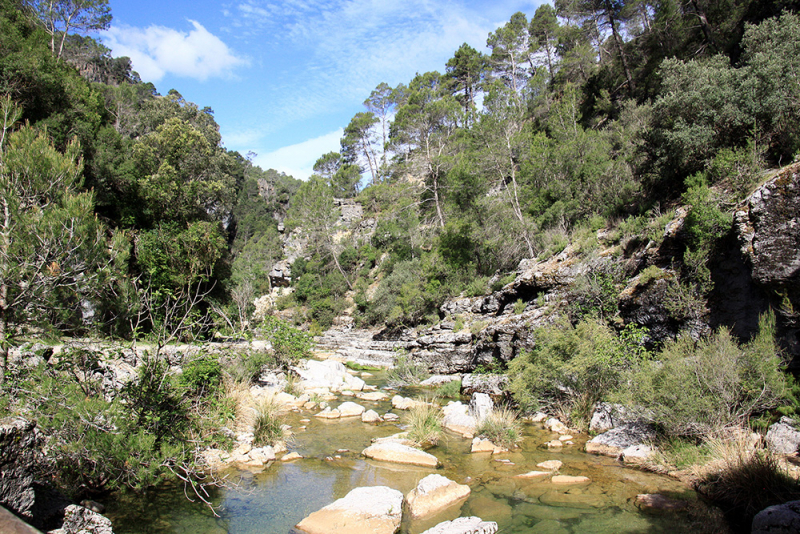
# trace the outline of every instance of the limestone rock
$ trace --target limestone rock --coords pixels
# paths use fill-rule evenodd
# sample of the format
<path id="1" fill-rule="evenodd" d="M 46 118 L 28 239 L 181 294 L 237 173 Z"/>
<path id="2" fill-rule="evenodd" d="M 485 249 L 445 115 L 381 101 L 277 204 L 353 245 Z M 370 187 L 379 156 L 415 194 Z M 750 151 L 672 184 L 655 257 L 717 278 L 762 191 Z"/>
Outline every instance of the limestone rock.
<path id="1" fill-rule="evenodd" d="M 419 401 L 401 396 L 396 394 L 392 399 L 392 408 L 400 410 L 409 410 L 417 405 Z"/>
<path id="2" fill-rule="evenodd" d="M 531 471 L 526 473 L 515 475 L 514 478 L 532 479 L 537 478 L 543 478 L 551 476 L 552 472 L 548 471 Z"/>
<path id="3" fill-rule="evenodd" d="M 538 463 L 537 466 L 543 469 L 547 469 L 551 471 L 555 471 L 561 468 L 563 464 L 558 460 L 550 460 Z"/>
<path id="4" fill-rule="evenodd" d="M 416 448 L 418 447 L 418 444 L 414 441 L 408 438 L 407 432 L 403 432 L 395 434 L 389 436 L 378 438 L 374 438 L 371 442 L 376 444 L 392 442 L 397 443 L 411 447 Z"/>
<path id="5" fill-rule="evenodd" d="M 484 521 L 480 517 L 461 517 L 454 520 L 441 523 L 432 528 L 425 531 L 421 534 L 495 534 L 498 530 L 497 523 Z"/>
<path id="6" fill-rule="evenodd" d="M 462 376 L 457 374 L 455 375 L 433 375 L 424 381 L 420 382 L 420 386 L 427 387 L 439 386 L 450 382 L 460 380 Z"/>
<path id="7" fill-rule="evenodd" d="M 621 456 L 623 461 L 626 465 L 641 465 L 645 463 L 650 456 L 654 452 L 653 448 L 648 445 L 642 444 L 633 445 L 622 450 Z"/>
<path id="8" fill-rule="evenodd" d="M 463 404 L 460 402 L 452 402 L 443 408 L 443 413 L 442 426 L 446 429 L 461 435 L 467 438 L 473 438 L 477 424 L 477 420 L 469 412 L 468 406 Z"/>
<path id="9" fill-rule="evenodd" d="M 371 401 L 375 402 L 384 400 L 388 398 L 388 396 L 386 393 L 379 391 L 373 391 L 375 392 L 362 393 L 357 396 L 362 400 Z"/>
<path id="10" fill-rule="evenodd" d="M 362 453 L 366 457 L 377 460 L 395 463 L 415 465 L 434 468 L 439 464 L 438 459 L 434 456 L 419 449 L 395 442 L 384 442 L 380 443 L 376 443 L 366 448 Z"/>
<path id="11" fill-rule="evenodd" d="M 635 503 L 641 510 L 656 511 L 674 511 L 686 509 L 689 505 L 688 501 L 673 499 L 660 494 L 638 494 L 635 499 Z"/>
<path id="12" fill-rule="evenodd" d="M 655 438 L 655 429 L 650 425 L 643 423 L 628 423 L 599 435 L 594 437 L 586 443 L 586 452 L 614 457 L 619 457 L 626 448 L 633 446 L 647 444 Z"/>
<path id="13" fill-rule="evenodd" d="M 751 534 L 794 534 L 800 531 L 800 501 L 791 501 L 786 503 L 769 507 L 761 511 L 754 518 L 752 524 Z"/>
<path id="14" fill-rule="evenodd" d="M 362 422 L 367 423 L 379 423 L 383 421 L 379 414 L 373 410 L 369 410 L 361 414 L 361 418 Z"/>
<path id="15" fill-rule="evenodd" d="M 494 454 L 502 453 L 503 452 L 507 452 L 507 449 L 496 445 L 488 439 L 482 439 L 477 437 L 472 440 L 471 451 L 473 453 L 488 452 Z"/>
<path id="16" fill-rule="evenodd" d="M 313 360 L 307 360 L 301 365 L 293 369 L 301 378 L 300 385 L 307 391 L 311 391 L 315 389 L 326 388 L 332 391 L 339 391 L 346 390 L 359 391 L 363 390 L 365 383 L 362 379 L 351 375 L 347 372 L 347 368 L 340 362 L 332 360 L 319 361 Z"/>
<path id="17" fill-rule="evenodd" d="M 388 422 L 394 422 L 399 420 L 399 416 L 397 414 L 391 413 L 386 413 L 383 417 L 384 420 Z"/>
<path id="18" fill-rule="evenodd" d="M 546 442 L 544 445 L 549 449 L 555 449 L 559 450 L 563 448 L 564 444 L 565 443 L 559 440 L 551 440 L 553 441 Z"/>
<path id="19" fill-rule="evenodd" d="M 422 479 L 416 487 L 406 496 L 406 502 L 411 518 L 419 518 L 436 513 L 466 498 L 470 493 L 470 488 L 466 485 L 459 484 L 441 475 L 431 474 Z"/>
<path id="20" fill-rule="evenodd" d="M 303 459 L 303 456 L 298 453 L 299 452 L 293 451 L 283 456 L 281 459 L 282 462 L 287 462 L 296 460 L 301 459 Z"/>
<path id="21" fill-rule="evenodd" d="M 552 484 L 580 484 L 589 483 L 590 481 L 589 477 L 581 476 L 554 475 L 551 479 Z"/>
<path id="22" fill-rule="evenodd" d="M 489 395 L 485 393 L 474 393 L 470 399 L 469 410 L 469 414 L 476 419 L 479 424 L 494 410 L 494 403 Z"/>
<path id="23" fill-rule="evenodd" d="M 315 414 L 315 417 L 326 419 L 337 419 L 341 417 L 341 413 L 336 409 L 331 409 L 330 407 L 326 407 L 322 412 Z"/>
<path id="24" fill-rule="evenodd" d="M 351 417 L 360 416 L 364 413 L 365 409 L 364 407 L 355 403 L 351 402 L 343 402 L 338 408 L 341 417 Z"/>
<path id="25" fill-rule="evenodd" d="M 112 524 L 109 519 L 93 511 L 78 505 L 68 505 L 64 511 L 64 521 L 61 527 L 50 534 L 113 534 Z"/>
<path id="26" fill-rule="evenodd" d="M 796 430 L 792 419 L 784 416 L 776 423 L 770 426 L 766 435 L 765 441 L 770 450 L 783 454 L 792 454 L 797 452 L 800 447 L 800 431 Z"/>
<path id="27" fill-rule="evenodd" d="M 393 534 L 399 530 L 402 517 L 403 496 L 401 492 L 384 486 L 356 488 L 349 492 L 346 496 L 311 514 L 296 525 L 296 529 L 308 534 Z"/>
<path id="28" fill-rule="evenodd" d="M 463 374 L 462 383 L 462 393 L 465 395 L 472 395 L 475 393 L 482 393 L 490 395 L 492 398 L 499 399 L 505 395 L 505 389 L 508 379 L 507 375 L 489 374 L 473 374 Z"/>
<path id="29" fill-rule="evenodd" d="M 548 430 L 555 433 L 562 434 L 567 434 L 569 431 L 568 427 L 556 418 L 553 417 L 548 419 L 544 422 L 544 427 Z"/>

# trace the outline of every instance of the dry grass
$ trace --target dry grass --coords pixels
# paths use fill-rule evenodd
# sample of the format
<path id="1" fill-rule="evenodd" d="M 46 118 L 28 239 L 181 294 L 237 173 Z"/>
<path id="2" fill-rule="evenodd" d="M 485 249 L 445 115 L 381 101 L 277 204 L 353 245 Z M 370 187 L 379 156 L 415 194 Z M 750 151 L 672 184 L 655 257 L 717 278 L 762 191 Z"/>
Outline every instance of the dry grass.
<path id="1" fill-rule="evenodd" d="M 253 443 L 256 446 L 273 445 L 284 437 L 283 426 L 283 419 L 280 414 L 281 410 L 279 404 L 275 402 L 273 397 L 263 397 L 257 400 L 252 408 L 253 416 L 253 423 L 252 425 L 254 438 Z"/>
<path id="2" fill-rule="evenodd" d="M 442 416 L 440 407 L 424 398 L 424 402 L 419 403 L 410 410 L 408 416 L 408 434 L 409 438 L 420 444 L 429 444 L 433 445 L 437 444 L 442 434 Z"/>
<path id="3" fill-rule="evenodd" d="M 481 423 L 476 430 L 476 434 L 483 436 L 495 444 L 507 448 L 514 448 L 522 439 L 522 428 L 517 415 L 514 411 L 505 407 L 501 409 L 493 409 Z"/>

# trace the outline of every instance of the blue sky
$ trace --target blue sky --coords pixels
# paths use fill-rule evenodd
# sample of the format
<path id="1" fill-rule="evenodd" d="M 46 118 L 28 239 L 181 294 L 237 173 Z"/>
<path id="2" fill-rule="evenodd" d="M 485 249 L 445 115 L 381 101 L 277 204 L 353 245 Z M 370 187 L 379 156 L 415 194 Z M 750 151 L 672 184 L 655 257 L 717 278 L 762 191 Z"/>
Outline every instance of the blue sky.
<path id="1" fill-rule="evenodd" d="M 541 1 L 511 0 L 484 1 L 470 0 L 286 0 L 242 0 L 229 3 L 200 0 L 109 0 L 114 18 L 110 29 L 99 36 L 115 56 L 129 56 L 143 80 L 153 82 L 162 95 L 175 88 L 188 100 L 213 109 L 226 147 L 243 153 L 256 152 L 254 162 L 264 168 L 274 168 L 300 178 L 307 178 L 316 159 L 325 152 L 338 149 L 341 132 L 355 113 L 364 110 L 362 102 L 381 81 L 393 86 L 410 81 L 416 72 L 444 71 L 446 62 L 464 41 L 484 52 L 487 34 L 506 22 L 516 10 L 532 16 Z"/>

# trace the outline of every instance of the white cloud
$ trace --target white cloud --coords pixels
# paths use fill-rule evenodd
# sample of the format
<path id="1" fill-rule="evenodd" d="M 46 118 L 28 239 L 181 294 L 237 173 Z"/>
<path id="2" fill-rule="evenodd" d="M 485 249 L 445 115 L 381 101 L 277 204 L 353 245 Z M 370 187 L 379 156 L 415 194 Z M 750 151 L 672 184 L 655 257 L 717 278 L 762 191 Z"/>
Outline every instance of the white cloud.
<path id="1" fill-rule="evenodd" d="M 127 56 L 131 58 L 134 68 L 145 81 L 157 82 L 167 74 L 196 79 L 201 81 L 217 77 L 229 77 L 236 68 L 248 64 L 246 59 L 236 56 L 223 41 L 211 33 L 197 21 L 189 20 L 193 27 L 188 33 L 166 27 L 153 25 L 146 28 L 139 28 L 127 26 L 113 26 L 102 34 L 104 44 L 112 50 L 114 56 Z"/>
<path id="2" fill-rule="evenodd" d="M 286 146 L 272 152 L 260 154 L 254 158 L 254 163 L 264 169 L 273 169 L 283 172 L 296 178 L 306 180 L 313 172 L 313 165 L 320 156 L 330 151 L 339 151 L 343 131 L 341 128 L 327 134 L 292 145 Z"/>

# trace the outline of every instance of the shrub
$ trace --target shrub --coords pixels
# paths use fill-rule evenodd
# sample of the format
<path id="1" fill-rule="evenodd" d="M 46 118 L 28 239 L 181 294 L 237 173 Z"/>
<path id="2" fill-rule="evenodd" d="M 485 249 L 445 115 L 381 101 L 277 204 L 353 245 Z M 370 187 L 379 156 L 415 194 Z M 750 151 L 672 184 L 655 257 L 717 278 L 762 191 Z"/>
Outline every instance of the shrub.
<path id="1" fill-rule="evenodd" d="M 313 345 L 313 340 L 309 335 L 302 331 L 289 325 L 284 321 L 273 316 L 267 316 L 261 326 L 267 339 L 271 342 L 274 355 L 279 365 L 286 367 L 294 363 L 301 358 L 309 356 Z"/>
<path id="2" fill-rule="evenodd" d="M 435 445 L 441 437 L 442 431 L 441 421 L 442 417 L 439 407 L 426 401 L 416 404 L 409 412 L 408 419 L 409 426 L 408 431 L 408 437 L 419 444 L 423 444 L 427 443 Z"/>
<path id="3" fill-rule="evenodd" d="M 283 438 L 283 421 L 280 415 L 280 405 L 271 398 L 264 398 L 257 402 L 253 408 L 254 413 L 253 424 L 253 444 L 258 447 L 272 445 Z"/>
<path id="4" fill-rule="evenodd" d="M 442 398 L 449 398 L 456 399 L 460 398 L 461 394 L 461 390 L 462 384 L 461 380 L 454 380 L 439 386 L 436 391 L 436 396 Z"/>
<path id="5" fill-rule="evenodd" d="M 388 384 L 393 387 L 397 387 L 405 385 L 417 385 L 426 379 L 430 376 L 425 366 L 415 363 L 411 357 L 406 355 L 395 357 L 394 367 L 388 371 L 386 376 Z"/>
<path id="6" fill-rule="evenodd" d="M 594 318 L 584 319 L 573 327 L 567 319 L 563 317 L 558 323 L 536 330 L 536 345 L 531 351 L 523 353 L 509 363 L 509 388 L 515 400 L 523 410 L 530 411 L 544 409 L 552 413 L 559 412 L 569 417 L 573 426 L 579 427 L 585 425 L 595 403 L 609 396 L 619 384 L 625 370 L 636 362 L 647 357 L 649 353 L 641 346 L 646 330 L 629 325 L 624 332 L 625 336 L 619 336 L 602 322 Z"/>
<path id="7" fill-rule="evenodd" d="M 726 428 L 740 426 L 753 416 L 778 406 L 787 393 L 787 385 L 780 367 L 779 351 L 774 339 L 775 318 L 770 312 L 761 317 L 759 333 L 749 342 L 740 346 L 724 327 L 707 338 L 695 342 L 687 336 L 665 345 L 656 362 L 645 362 L 632 373 L 627 402 L 646 407 L 668 436 L 703 436 L 717 433 Z"/>
<path id="8" fill-rule="evenodd" d="M 526 303 L 521 299 L 517 299 L 514 304 L 513 308 L 514 310 L 514 314 L 519 315 L 523 313 L 526 307 Z"/>
<path id="9" fill-rule="evenodd" d="M 235 353 L 228 358 L 228 362 L 224 370 L 225 373 L 231 382 L 250 384 L 256 380 L 261 374 L 265 367 L 275 367 L 278 363 L 272 353 L 255 351 L 256 352 L 239 353 Z"/>
<path id="10" fill-rule="evenodd" d="M 222 375 L 222 370 L 218 358 L 209 354 L 186 363 L 183 367 L 183 371 L 179 379 L 179 384 L 195 394 L 200 394 L 215 390 L 219 383 Z"/>
<path id="11" fill-rule="evenodd" d="M 509 449 L 515 447 L 518 442 L 522 440 L 522 429 L 516 413 L 506 407 L 501 409 L 494 409 L 481 421 L 476 430 L 476 435 L 482 436 L 495 444 Z"/>

